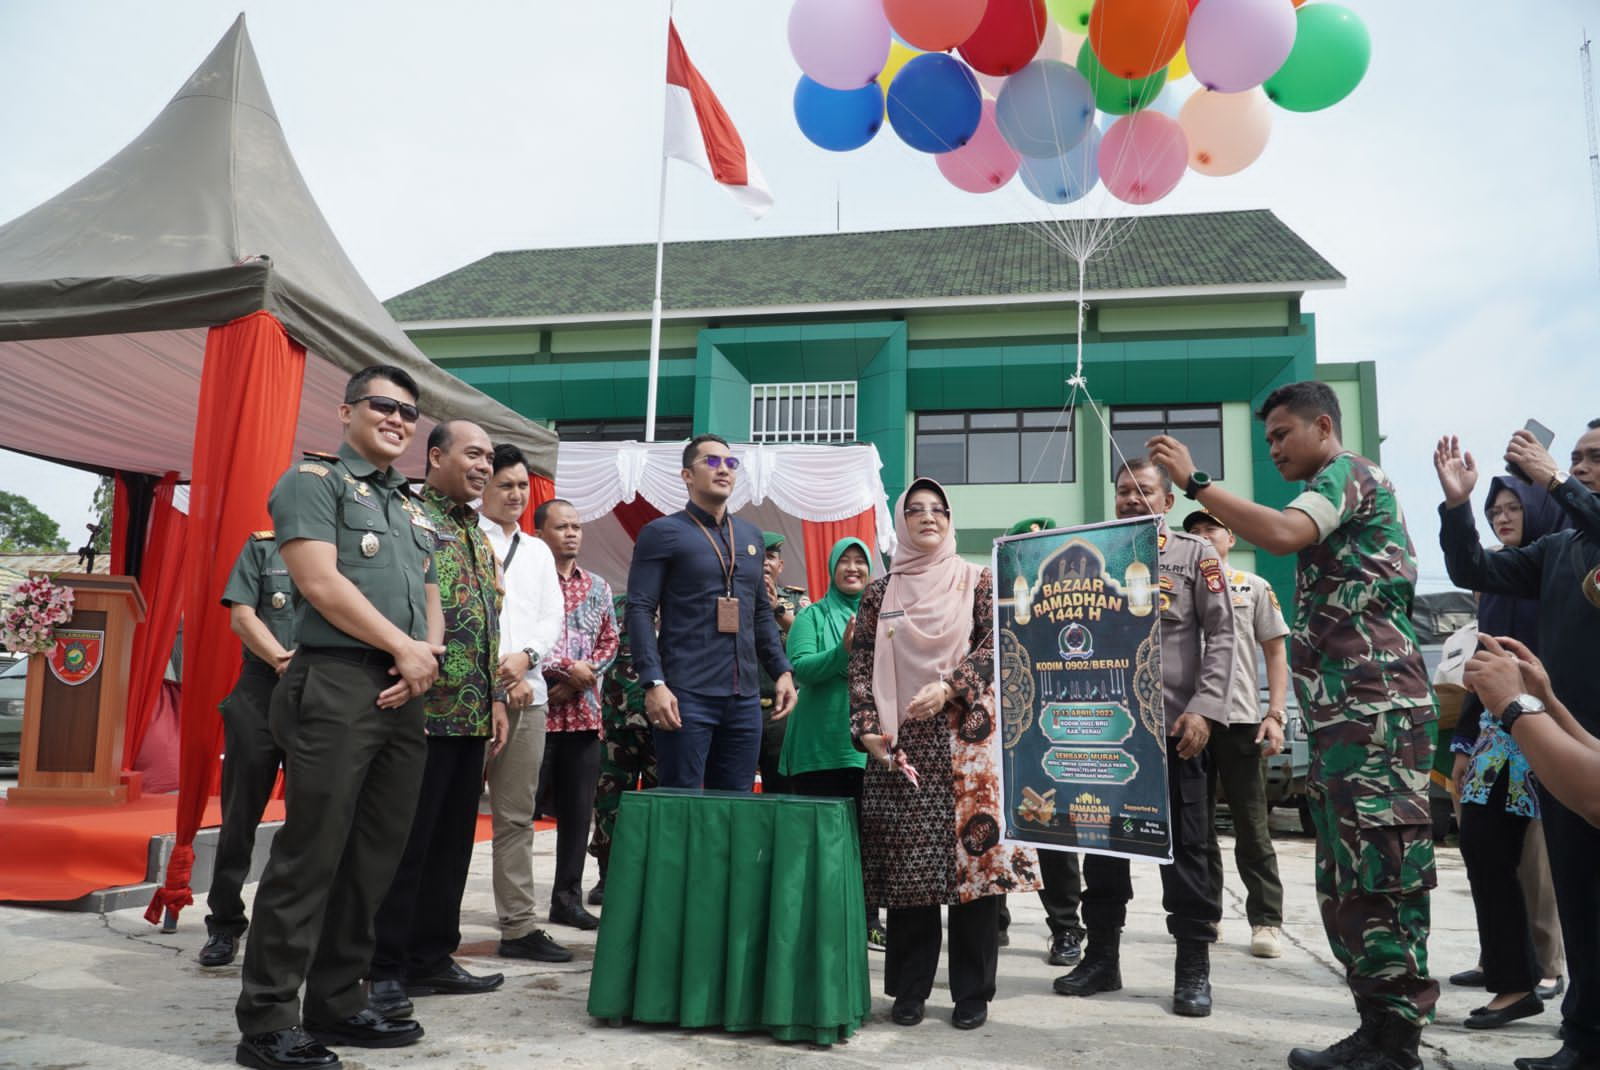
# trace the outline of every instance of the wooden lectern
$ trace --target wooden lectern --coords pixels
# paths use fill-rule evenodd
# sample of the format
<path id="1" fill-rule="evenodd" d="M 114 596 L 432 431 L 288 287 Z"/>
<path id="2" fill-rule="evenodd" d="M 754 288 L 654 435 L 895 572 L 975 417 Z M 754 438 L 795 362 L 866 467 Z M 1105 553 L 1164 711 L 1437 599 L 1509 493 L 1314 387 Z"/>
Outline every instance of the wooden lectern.
<path id="1" fill-rule="evenodd" d="M 137 582 L 133 577 L 80 574 L 54 575 L 53 582 L 75 590 L 74 614 L 68 622 L 56 628 L 56 646 L 48 653 L 29 656 L 18 785 L 6 792 L 6 805 L 112 805 L 127 802 L 127 790 L 121 780 L 128 683 L 134 627 L 145 618 L 146 604 Z"/>

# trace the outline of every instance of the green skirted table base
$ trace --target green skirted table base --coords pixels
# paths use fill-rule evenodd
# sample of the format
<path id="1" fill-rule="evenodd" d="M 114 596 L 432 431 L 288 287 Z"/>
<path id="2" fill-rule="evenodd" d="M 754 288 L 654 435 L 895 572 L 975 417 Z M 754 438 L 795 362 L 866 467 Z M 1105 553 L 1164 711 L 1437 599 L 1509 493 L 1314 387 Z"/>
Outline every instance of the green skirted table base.
<path id="1" fill-rule="evenodd" d="M 769 1033 L 777 1039 L 826 1045 L 848 1038 L 871 1014 L 863 884 L 853 804 L 847 800 L 672 789 L 624 793 L 612 846 L 587 1008 L 592 1017 Z"/>

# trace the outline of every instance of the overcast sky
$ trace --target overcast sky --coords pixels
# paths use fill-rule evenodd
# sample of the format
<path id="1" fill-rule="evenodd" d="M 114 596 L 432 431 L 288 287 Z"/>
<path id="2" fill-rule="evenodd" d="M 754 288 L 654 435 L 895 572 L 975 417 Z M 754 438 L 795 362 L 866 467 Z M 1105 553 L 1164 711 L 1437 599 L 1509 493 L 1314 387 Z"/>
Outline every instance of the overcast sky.
<path id="1" fill-rule="evenodd" d="M 1400 488 L 1428 586 L 1442 582 L 1430 450 L 1439 433 L 1458 431 L 1492 472 L 1510 432 L 1532 415 L 1557 430 L 1558 458 L 1600 406 L 1592 385 L 1600 339 L 1600 267 L 1578 54 L 1584 17 L 1599 23 L 1592 3 L 1550 0 L 1527 12 L 1444 0 L 1354 0 L 1374 39 L 1373 66 L 1361 88 L 1334 109 L 1306 116 L 1277 111 L 1268 151 L 1249 171 L 1217 180 L 1190 173 L 1156 213 L 1268 207 L 1350 278 L 1345 290 L 1309 294 L 1322 362 L 1377 360 L 1384 463 Z M 291 150 L 335 232 L 378 296 L 389 297 L 499 249 L 652 241 L 655 236 L 666 0 L 597 4 L 271 1 L 242 7 Z M 832 231 L 858 230 L 1038 220 L 1043 210 L 1019 185 L 980 197 L 949 188 L 929 158 L 900 144 L 887 129 L 865 150 L 836 156 L 811 146 L 796 130 L 789 105 L 797 73 L 784 36 L 788 5 L 778 0 L 678 0 L 675 18 L 689 54 L 723 100 L 774 191 L 777 206 L 757 224 L 698 171 L 671 165 L 667 241 Z M 90 171 L 142 131 L 227 29 L 237 8 L 210 0 L 165 0 L 137 5 L 111 0 L 2 0 L 0 17 L 0 221 L 18 216 Z M 87 517 L 94 479 L 0 452 L 0 488 L 26 494 L 57 519 L 75 546 Z M 1097 195 L 1060 213 L 1132 211 Z"/>

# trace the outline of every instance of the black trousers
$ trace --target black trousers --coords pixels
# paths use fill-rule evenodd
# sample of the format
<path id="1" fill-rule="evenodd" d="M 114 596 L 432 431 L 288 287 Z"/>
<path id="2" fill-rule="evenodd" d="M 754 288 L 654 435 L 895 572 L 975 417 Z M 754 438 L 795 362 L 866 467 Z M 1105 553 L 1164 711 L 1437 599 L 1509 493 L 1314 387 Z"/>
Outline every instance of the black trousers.
<path id="1" fill-rule="evenodd" d="M 795 793 L 792 778 L 779 773 L 782 748 L 788 720 L 772 721 L 771 697 L 763 696 L 762 701 L 763 732 L 757 767 L 761 778 L 763 794 L 784 794 Z"/>
<path id="2" fill-rule="evenodd" d="M 581 907 L 581 887 L 600 764 L 600 744 L 598 731 L 583 731 L 547 731 L 545 739 L 545 761 L 549 763 L 550 799 L 557 825 L 555 871 L 551 899 L 552 913 L 559 908 Z"/>
<path id="3" fill-rule="evenodd" d="M 279 679 L 275 670 L 261 661 L 245 660 L 235 687 L 220 706 L 224 728 L 224 758 L 221 779 L 221 823 L 207 904 L 210 912 L 205 920 L 208 932 L 241 936 L 248 927 L 241 892 L 251 864 L 257 830 L 285 755 L 271 735 L 268 717 L 272 692 Z"/>
<path id="4" fill-rule="evenodd" d="M 1541 812 L 1567 960 L 1569 983 L 1562 1007 L 1564 1042 L 1592 1058 L 1600 1057 L 1600 830 L 1560 803 L 1541 785 L 1540 792 Z"/>
<path id="5" fill-rule="evenodd" d="M 482 790 L 486 739 L 482 737 L 428 736 L 426 762 L 414 818 L 394 880 L 376 915 L 376 947 L 369 976 L 374 980 L 403 980 L 425 977 L 447 966 L 460 941 L 460 908 L 473 852 L 479 798 Z"/>
<path id="6" fill-rule="evenodd" d="M 787 777 L 787 790 L 793 794 L 810 797 L 850 798 L 855 805 L 858 833 L 861 826 L 861 803 L 864 777 L 864 767 L 846 767 L 793 774 Z M 879 918 L 879 908 L 869 903 L 866 910 L 869 929 L 876 926 Z M 765 787 L 765 773 L 762 780 Z"/>
<path id="7" fill-rule="evenodd" d="M 1186 760 L 1178 757 L 1175 740 L 1168 738 L 1168 780 L 1174 862 L 1160 867 L 1168 932 L 1176 938 L 1214 942 L 1221 915 L 1220 890 L 1212 886 L 1207 859 L 1207 765 L 1205 752 Z M 1121 929 L 1126 922 L 1127 904 L 1133 898 L 1129 860 L 1091 854 L 1083 860 L 1082 914 L 1088 929 Z"/>
<path id="8" fill-rule="evenodd" d="M 995 996 L 998 953 L 998 911 L 1002 896 L 988 896 L 971 902 L 948 905 L 949 951 L 949 989 L 954 1003 L 988 1003 Z M 885 957 L 885 992 L 892 997 L 925 1001 L 932 990 L 942 943 L 941 908 L 936 905 L 912 908 L 890 908 L 887 912 L 887 937 Z"/>
<path id="9" fill-rule="evenodd" d="M 362 980 L 368 973 L 374 946 L 374 915 L 392 880 L 411 824 L 426 758 L 423 703 L 420 697 L 395 710 L 378 709 L 374 699 L 392 683 L 388 661 L 375 657 L 363 664 L 301 650 L 274 690 L 269 713 L 274 738 L 285 751 L 286 815 L 255 897 L 251 938 L 247 941 L 236 1017 L 241 1031 L 248 1035 L 289 1028 L 302 1022 L 335 1023 L 368 1007 Z M 297 993 L 305 983 L 303 1015 Z"/>
<path id="10" fill-rule="evenodd" d="M 1540 980 L 1526 905 L 1518 872 L 1525 837 L 1532 818 L 1506 812 L 1509 777 L 1503 769 L 1484 804 L 1464 802 L 1460 808 L 1460 850 L 1467 872 L 1477 920 L 1486 990 L 1496 993 L 1530 992 Z"/>

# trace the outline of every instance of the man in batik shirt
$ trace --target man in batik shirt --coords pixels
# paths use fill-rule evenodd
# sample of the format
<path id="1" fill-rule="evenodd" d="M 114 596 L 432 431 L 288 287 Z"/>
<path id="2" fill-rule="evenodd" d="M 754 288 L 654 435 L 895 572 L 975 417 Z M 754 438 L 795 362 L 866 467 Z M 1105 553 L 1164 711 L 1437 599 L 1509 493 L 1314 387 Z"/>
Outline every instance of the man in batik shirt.
<path id="1" fill-rule="evenodd" d="M 370 971 L 372 1007 L 389 1018 L 409 1016 L 412 996 L 489 991 L 500 986 L 504 975 L 472 976 L 451 957 L 460 942 L 460 907 L 472 854 L 487 743 L 496 752 L 509 733 L 504 697 L 496 691 L 500 597 L 496 559 L 470 502 L 481 498 L 492 471 L 492 446 L 484 430 L 463 420 L 437 424 L 428 440 L 426 484 L 422 496 L 423 507 L 436 530 L 435 566 L 439 577 L 446 649 L 438 678 L 425 697 L 427 756 L 416 812 L 398 871 L 376 918 L 377 948 Z"/>

